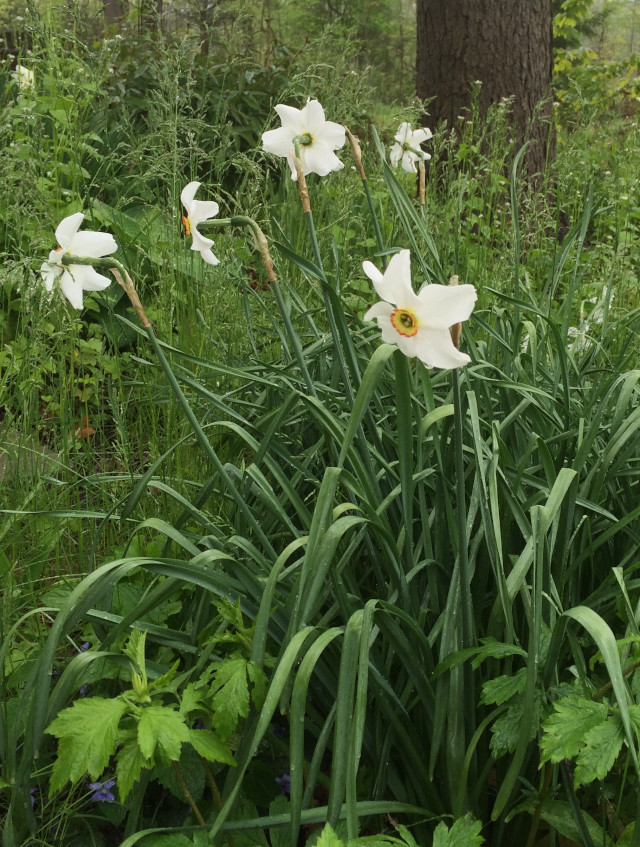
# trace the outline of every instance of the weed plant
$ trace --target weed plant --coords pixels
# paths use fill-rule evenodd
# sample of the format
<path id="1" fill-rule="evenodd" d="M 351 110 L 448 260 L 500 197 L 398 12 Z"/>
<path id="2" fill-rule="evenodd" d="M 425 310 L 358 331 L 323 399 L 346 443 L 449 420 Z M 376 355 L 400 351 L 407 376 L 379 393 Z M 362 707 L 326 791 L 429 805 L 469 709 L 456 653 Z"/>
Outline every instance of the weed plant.
<path id="1" fill-rule="evenodd" d="M 259 134 L 271 126 L 270 105 L 320 91 L 328 116 L 357 126 L 348 75 L 321 75 L 270 77 L 267 92 L 232 88 L 245 128 L 219 100 L 203 122 L 211 80 L 241 79 L 241 66 L 189 70 L 193 47 L 163 43 L 144 66 L 118 61 L 120 77 L 96 90 L 82 79 L 109 80 L 113 51 L 124 57 L 130 45 L 114 44 L 75 60 L 92 68 L 87 76 L 75 74 L 67 51 L 64 70 L 41 73 L 37 97 L 6 82 L 3 118 L 17 147 L 4 161 L 6 194 L 0 199 L 5 313 L 2 370 L 5 438 L 25 447 L 36 434 L 55 457 L 45 474 L 4 482 L 1 739 L 3 843 L 156 845 L 272 843 L 295 845 L 323 821 L 352 842 L 458 845 L 537 843 L 547 830 L 583 844 L 637 844 L 638 749 L 638 433 L 637 304 L 633 290 L 636 188 L 622 145 L 607 150 L 607 167 L 571 152 L 589 145 L 570 135 L 557 164 L 557 196 L 570 224 L 559 240 L 555 212 L 523 194 L 502 110 L 483 125 L 469 114 L 460 148 L 441 132 L 436 138 L 424 207 L 417 200 L 412 176 L 392 173 L 383 156 L 396 125 L 360 132 L 379 237 L 347 153 L 343 171 L 309 181 L 315 227 L 301 214 L 296 184 L 258 150 Z M 360 262 L 382 263 L 404 246 L 411 249 L 415 280 L 446 283 L 452 273 L 480 288 L 480 303 L 462 336 L 473 362 L 460 372 L 430 371 L 386 345 L 361 317 L 373 298 Z M 90 299 L 80 321 L 35 292 L 54 223 L 82 205 L 97 227 L 113 232 L 158 333 L 145 335 L 115 285 Z M 267 231 L 278 279 L 268 279 L 243 229 L 215 230 L 219 268 L 204 267 L 179 238 L 177 195 L 191 177 L 232 214 L 251 213 Z M 60 80 L 72 80 L 85 98 L 53 93 Z M 9 196 L 17 187 L 21 212 L 15 229 Z M 149 79 L 155 84 L 155 100 L 140 99 Z M 53 46 L 47 40 L 35 60 L 43 65 Z M 391 835 L 391 818 L 412 826 Z M 17 178 L 23 160 L 32 178 Z"/>

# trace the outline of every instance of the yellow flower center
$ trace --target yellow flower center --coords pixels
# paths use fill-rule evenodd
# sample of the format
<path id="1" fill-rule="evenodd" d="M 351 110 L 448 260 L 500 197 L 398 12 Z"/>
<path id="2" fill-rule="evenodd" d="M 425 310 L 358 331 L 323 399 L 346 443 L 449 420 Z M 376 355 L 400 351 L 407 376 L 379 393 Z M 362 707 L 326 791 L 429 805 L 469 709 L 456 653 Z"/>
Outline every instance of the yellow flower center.
<path id="1" fill-rule="evenodd" d="M 411 337 L 416 335 L 419 327 L 419 322 L 415 314 L 411 311 L 404 309 L 396 309 L 391 314 L 391 323 L 398 333 L 406 337 Z"/>
<path id="2" fill-rule="evenodd" d="M 308 131 L 300 136 L 300 144 L 303 146 L 311 146 L 313 143 L 313 137 Z"/>

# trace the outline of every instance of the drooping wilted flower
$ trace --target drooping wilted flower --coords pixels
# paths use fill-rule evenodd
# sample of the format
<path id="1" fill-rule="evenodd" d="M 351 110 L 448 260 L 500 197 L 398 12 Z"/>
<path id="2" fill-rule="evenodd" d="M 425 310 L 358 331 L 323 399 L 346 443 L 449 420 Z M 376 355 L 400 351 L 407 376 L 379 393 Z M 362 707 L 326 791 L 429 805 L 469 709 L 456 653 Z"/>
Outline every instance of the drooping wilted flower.
<path id="1" fill-rule="evenodd" d="M 399 164 L 406 172 L 416 173 L 416 162 L 420 160 L 427 160 L 431 158 L 430 154 L 422 151 L 420 145 L 432 137 L 431 131 L 427 128 L 420 128 L 413 131 L 409 122 L 403 122 L 394 137 L 395 141 L 390 150 L 390 163 L 396 168 Z"/>
<path id="2" fill-rule="evenodd" d="M 89 788 L 94 792 L 90 798 L 92 802 L 107 803 L 113 803 L 115 799 L 114 794 L 109 790 L 116 785 L 115 780 L 108 780 L 103 783 L 95 782 L 90 784 Z"/>
<path id="3" fill-rule="evenodd" d="M 89 264 L 63 264 L 63 256 L 67 254 L 80 258 L 102 258 L 117 251 L 117 245 L 112 235 L 107 233 L 90 231 L 78 231 L 85 216 L 81 213 L 76 213 L 63 219 L 56 229 L 55 234 L 59 247 L 51 251 L 47 261 L 42 264 L 40 269 L 47 292 L 51 291 L 57 279 L 62 292 L 74 308 L 83 309 L 83 291 L 102 291 L 110 285 L 111 280 L 100 274 Z"/>
<path id="4" fill-rule="evenodd" d="M 187 235 L 191 235 L 192 239 L 191 249 L 199 251 L 203 260 L 207 263 L 213 265 L 219 264 L 217 257 L 212 253 L 211 248 L 214 242 L 200 234 L 197 228 L 199 224 L 216 216 L 219 211 L 219 205 L 214 201 L 203 201 L 195 200 L 194 197 L 201 183 L 194 180 L 185 186 L 181 193 L 181 200 L 187 214 L 182 218 Z"/>
<path id="5" fill-rule="evenodd" d="M 364 316 L 364 320 L 376 320 L 381 331 L 383 341 L 397 346 L 406 356 L 419 358 L 426 366 L 447 369 L 456 368 L 470 363 L 470 357 L 456 349 L 450 334 L 450 327 L 465 320 L 470 316 L 477 298 L 476 290 L 473 285 L 449 286 L 434 284 L 425 284 L 417 295 L 411 285 L 409 250 L 403 250 L 392 257 L 383 275 L 371 262 L 363 262 L 363 269 L 372 282 L 382 301 L 370 308 Z"/>
<path id="6" fill-rule="evenodd" d="M 262 134 L 263 149 L 267 152 L 287 158 L 293 180 L 297 179 L 294 155 L 295 157 L 294 138 L 299 140 L 300 160 L 305 174 L 314 173 L 322 176 L 345 167 L 333 152 L 344 146 L 346 139 L 345 128 L 339 124 L 326 120 L 324 111 L 319 101 L 309 99 L 306 105 L 301 109 L 281 104 L 274 106 L 283 124 L 280 128 L 267 131 Z"/>

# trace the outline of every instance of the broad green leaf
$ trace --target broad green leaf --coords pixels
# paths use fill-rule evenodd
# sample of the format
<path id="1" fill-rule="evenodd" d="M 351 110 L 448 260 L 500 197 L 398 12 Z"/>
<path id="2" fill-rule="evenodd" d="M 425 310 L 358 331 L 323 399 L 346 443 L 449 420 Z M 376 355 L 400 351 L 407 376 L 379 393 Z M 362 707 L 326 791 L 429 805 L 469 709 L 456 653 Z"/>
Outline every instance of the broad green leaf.
<path id="1" fill-rule="evenodd" d="M 585 746 L 579 751 L 574 777 L 574 787 L 586 784 L 598 779 L 603 779 L 612 767 L 621 749 L 624 739 L 624 729 L 618 713 L 608 716 L 605 722 L 594 727 L 587 732 L 584 737 Z"/>
<path id="2" fill-rule="evenodd" d="M 585 741 L 585 734 L 592 728 L 604 723 L 607 716 L 607 705 L 575 696 L 569 696 L 554 703 L 554 712 L 544 722 L 542 727 L 543 733 L 540 743 L 543 761 L 559 762 L 566 758 L 575 758 Z"/>
<path id="3" fill-rule="evenodd" d="M 58 754 L 53 770 L 50 787 L 52 792 L 56 792 L 69 780 L 75 785 L 87 772 L 93 780 L 97 780 L 106 768 L 115 748 L 118 725 L 128 705 L 123 700 L 94 697 L 76 701 L 72 707 L 63 710 L 45 731 L 59 739 Z"/>
<path id="4" fill-rule="evenodd" d="M 189 741 L 199 755 L 211 762 L 219 762 L 235 766 L 236 762 L 231 752 L 224 741 L 221 740 L 214 732 L 204 729 L 189 729 Z"/>
<path id="5" fill-rule="evenodd" d="M 128 741 L 122 746 L 118 752 L 116 762 L 116 780 L 121 802 L 124 802 L 127 796 L 135 783 L 139 778 L 143 768 L 148 768 L 152 766 L 152 762 L 143 755 L 138 745 L 137 740 L 134 738 Z"/>
<path id="6" fill-rule="evenodd" d="M 565 801 L 550 799 L 545 799 L 540 812 L 541 818 L 561 835 L 577 843 L 583 843 L 582 835 L 573 810 L 569 803 Z M 603 830 L 586 812 L 583 816 L 583 821 L 592 839 L 594 845 L 601 845 L 605 843 Z M 532 804 L 530 812 L 534 813 L 535 809 Z"/>
<path id="7" fill-rule="evenodd" d="M 492 736 L 490 743 L 490 747 L 494 755 L 498 757 L 514 750 L 520 736 L 524 711 L 524 702 L 522 698 L 518 698 L 493 724 L 491 728 Z M 533 739 L 537 731 L 542 713 L 542 700 L 540 692 L 536 692 L 532 720 L 529 730 L 529 740 Z"/>
<path id="8" fill-rule="evenodd" d="M 142 710 L 138 725 L 138 743 L 141 751 L 144 756 L 151 759 L 157 750 L 161 757 L 170 761 L 177 761 L 180 757 L 180 752 L 182 743 L 189 740 L 189 731 L 182 716 L 176 710 L 157 704 L 152 704 Z"/>
<path id="9" fill-rule="evenodd" d="M 522 668 L 513 676 L 503 675 L 497 677 L 484 683 L 482 689 L 481 702 L 487 704 L 494 703 L 498 705 L 504 703 L 517 694 L 521 694 L 524 690 L 526 686 L 527 676 L 527 672 L 526 668 Z"/>
<path id="10" fill-rule="evenodd" d="M 438 824 L 434 833 L 433 847 L 479 847 L 485 842 L 480 833 L 482 825 L 480 821 L 476 820 L 471 814 L 467 814 L 453 823 L 450 829 L 442 822 Z"/>
<path id="11" fill-rule="evenodd" d="M 175 834 L 146 836 L 141 843 L 141 847 L 194 847 L 194 841 L 182 834 L 176 833 Z"/>

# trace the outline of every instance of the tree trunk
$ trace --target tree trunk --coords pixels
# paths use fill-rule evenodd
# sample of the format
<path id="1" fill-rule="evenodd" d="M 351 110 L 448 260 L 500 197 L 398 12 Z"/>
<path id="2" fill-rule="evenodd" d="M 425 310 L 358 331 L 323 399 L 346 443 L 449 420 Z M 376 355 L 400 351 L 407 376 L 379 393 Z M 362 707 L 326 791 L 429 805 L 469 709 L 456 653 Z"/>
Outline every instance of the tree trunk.
<path id="1" fill-rule="evenodd" d="M 544 170 L 545 162 L 555 155 L 555 135 L 551 114 L 551 85 L 553 65 L 551 0 L 417 0 L 417 92 L 422 99 L 435 98 L 429 107 L 429 121 L 432 128 L 443 118 L 450 128 L 458 126 L 458 118 L 470 104 L 470 83 L 481 80 L 480 99 L 481 114 L 485 114 L 489 106 L 505 97 L 515 96 L 512 115 L 517 128 L 518 147 L 528 139 L 532 142 L 527 155 L 527 170 L 530 176 Z"/>

